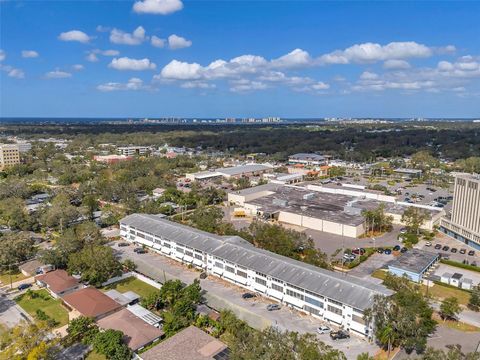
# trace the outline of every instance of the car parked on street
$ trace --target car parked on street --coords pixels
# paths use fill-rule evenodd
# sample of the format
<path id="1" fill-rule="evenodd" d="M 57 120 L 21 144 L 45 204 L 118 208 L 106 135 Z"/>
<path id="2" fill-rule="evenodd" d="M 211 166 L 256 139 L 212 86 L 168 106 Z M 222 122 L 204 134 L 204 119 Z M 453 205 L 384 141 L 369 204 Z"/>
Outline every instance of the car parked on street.
<path id="1" fill-rule="evenodd" d="M 402 253 L 404 253 L 408 251 L 409 250 L 405 247 L 402 247 L 400 251 Z"/>
<path id="2" fill-rule="evenodd" d="M 121 247 L 126 247 L 130 245 L 128 242 L 121 242 L 116 246 Z"/>
<path id="3" fill-rule="evenodd" d="M 18 290 L 22 291 L 23 290 L 30 288 L 32 285 L 33 284 L 25 283 L 24 284 L 20 284 L 18 287 Z"/>
<path id="4" fill-rule="evenodd" d="M 390 249 L 385 249 L 384 252 L 384 254 L 389 255 L 393 254 L 392 253 L 392 250 Z"/>
<path id="5" fill-rule="evenodd" d="M 457 248 L 451 248 L 451 250 L 450 250 L 452 253 L 456 253 L 457 252 Z"/>
<path id="6" fill-rule="evenodd" d="M 466 249 L 462 248 L 463 249 L 460 249 L 459 253 L 462 254 L 466 254 Z"/>
<path id="7" fill-rule="evenodd" d="M 277 304 L 270 304 L 268 305 L 267 306 L 267 310 L 270 311 L 280 310 L 281 306 Z"/>
<path id="8" fill-rule="evenodd" d="M 332 330 L 327 326 L 321 325 L 323 326 L 318 327 L 317 329 L 317 333 L 320 334 L 325 334 L 330 332 Z"/>
<path id="9" fill-rule="evenodd" d="M 475 255 L 475 251 L 474 250 L 470 250 L 468 253 L 469 256 L 474 256 Z"/>
<path id="10" fill-rule="evenodd" d="M 350 254 L 346 253 L 343 255 L 343 259 L 347 261 L 351 261 L 355 260 L 356 256 L 354 254 Z"/>
<path id="11" fill-rule="evenodd" d="M 395 245 L 393 249 L 393 251 L 400 251 L 401 250 L 401 246 L 399 245 Z"/>
<path id="12" fill-rule="evenodd" d="M 451 247 L 444 245 L 446 246 L 443 246 L 442 250 L 444 251 L 448 251 L 450 248 Z"/>
<path id="13" fill-rule="evenodd" d="M 242 293 L 242 298 L 244 299 L 248 299 L 255 298 L 256 296 L 256 294 L 252 293 L 244 293 L 243 295 Z"/>
<path id="14" fill-rule="evenodd" d="M 437 250 L 440 250 L 442 247 L 442 245 L 440 244 L 436 244 L 434 248 Z"/>
<path id="15" fill-rule="evenodd" d="M 350 336 L 347 331 L 342 330 L 338 330 L 340 331 L 336 331 L 330 332 L 330 338 L 333 340 L 337 340 L 350 338 Z"/>
<path id="16" fill-rule="evenodd" d="M 430 241 L 427 241 L 425 244 L 425 246 L 429 247 L 433 245 L 432 244 Z"/>

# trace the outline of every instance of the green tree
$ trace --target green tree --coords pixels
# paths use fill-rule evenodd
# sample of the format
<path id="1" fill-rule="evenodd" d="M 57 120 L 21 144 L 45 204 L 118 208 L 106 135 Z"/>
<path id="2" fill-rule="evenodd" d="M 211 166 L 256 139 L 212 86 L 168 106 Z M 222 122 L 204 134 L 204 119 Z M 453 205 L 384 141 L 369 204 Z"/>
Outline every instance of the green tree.
<path id="1" fill-rule="evenodd" d="M 104 246 L 94 245 L 83 248 L 79 253 L 74 253 L 70 254 L 67 268 L 70 273 L 76 273 L 81 274 L 81 279 L 97 287 L 110 278 L 121 275 L 122 271 L 122 265 L 115 256 L 111 248 Z"/>
<path id="2" fill-rule="evenodd" d="M 34 242 L 26 233 L 10 233 L 1 237 L 0 244 L 0 267 L 1 271 L 6 271 L 16 269 L 21 262 L 31 259 L 36 253 L 36 249 L 34 246 Z"/>
<path id="3" fill-rule="evenodd" d="M 4 225 L 14 230 L 28 230 L 30 226 L 30 217 L 26 209 L 25 200 L 18 198 L 8 198 L 0 201 L 0 224 Z"/>
<path id="4" fill-rule="evenodd" d="M 94 339 L 98 333 L 99 329 L 95 322 L 93 318 L 81 316 L 70 321 L 67 328 L 67 336 L 64 340 L 69 344 L 73 344 L 77 342 L 82 342 L 86 344 L 92 344 Z"/>
<path id="5" fill-rule="evenodd" d="M 216 233 L 220 227 L 222 223 L 223 216 L 223 212 L 220 208 L 214 207 L 198 207 L 192 214 L 189 219 L 193 224 L 193 226 L 201 230 L 213 233 Z"/>
<path id="6" fill-rule="evenodd" d="M 121 331 L 110 329 L 97 333 L 93 341 L 93 346 L 94 350 L 101 354 L 105 355 L 106 358 L 110 360 L 121 360 L 130 359 L 132 355 L 131 350 L 124 344 L 123 339 L 124 335 Z"/>
<path id="7" fill-rule="evenodd" d="M 469 305 L 469 308 L 475 311 L 479 311 L 480 307 L 480 286 L 476 285 L 472 290 L 470 297 L 468 307 Z"/>
<path id="8" fill-rule="evenodd" d="M 379 231 L 380 232 L 391 231 L 392 227 L 393 217 L 386 215 L 385 210 L 385 204 L 380 204 L 376 209 L 370 210 L 363 210 L 362 214 L 365 218 L 367 232 L 371 231 L 375 232 Z"/>
<path id="9" fill-rule="evenodd" d="M 416 207 L 410 206 L 406 208 L 402 215 L 401 221 L 406 225 L 409 232 L 413 233 L 418 235 L 420 231 L 420 228 L 423 223 L 429 219 L 429 215 L 425 209 L 418 208 Z"/>
<path id="10" fill-rule="evenodd" d="M 137 266 L 134 261 L 133 261 L 130 259 L 126 259 L 122 264 L 124 269 L 127 271 L 135 271 L 137 267 Z"/>
<path id="11" fill-rule="evenodd" d="M 440 306 L 440 314 L 444 321 L 448 319 L 456 319 L 456 317 L 461 311 L 460 304 L 459 306 L 458 299 L 455 297 L 448 297 L 443 300 Z"/>

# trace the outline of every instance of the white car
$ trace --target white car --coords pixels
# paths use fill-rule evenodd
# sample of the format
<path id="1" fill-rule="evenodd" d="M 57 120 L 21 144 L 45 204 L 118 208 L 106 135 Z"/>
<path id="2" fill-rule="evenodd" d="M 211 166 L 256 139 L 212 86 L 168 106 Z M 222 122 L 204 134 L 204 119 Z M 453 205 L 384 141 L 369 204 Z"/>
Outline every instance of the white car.
<path id="1" fill-rule="evenodd" d="M 427 241 L 425 244 L 425 246 L 429 247 L 433 245 L 432 244 L 430 241 Z"/>
<path id="2" fill-rule="evenodd" d="M 325 334 L 330 332 L 332 330 L 327 326 L 321 326 L 317 328 L 317 333 L 321 334 Z"/>

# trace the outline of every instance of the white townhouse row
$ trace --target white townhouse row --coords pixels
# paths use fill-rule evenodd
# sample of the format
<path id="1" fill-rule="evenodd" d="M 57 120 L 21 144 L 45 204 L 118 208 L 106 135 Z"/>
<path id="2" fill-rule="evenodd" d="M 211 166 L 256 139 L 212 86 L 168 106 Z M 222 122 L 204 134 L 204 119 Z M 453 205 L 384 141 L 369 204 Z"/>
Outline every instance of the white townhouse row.
<path id="1" fill-rule="evenodd" d="M 373 337 L 372 325 L 365 322 L 363 318 L 364 311 L 371 306 L 375 295 L 390 296 L 392 292 L 383 286 L 350 276 L 323 269 L 257 248 L 245 240 L 237 236 L 219 236 L 167 220 L 157 215 L 139 214 L 132 214 L 120 220 L 120 233 L 122 238 L 128 241 L 145 245 L 163 255 L 185 264 L 190 264 L 207 272 L 251 291 L 256 292 L 296 309 L 324 320 L 330 321 L 346 329 L 357 333 L 365 337 Z"/>

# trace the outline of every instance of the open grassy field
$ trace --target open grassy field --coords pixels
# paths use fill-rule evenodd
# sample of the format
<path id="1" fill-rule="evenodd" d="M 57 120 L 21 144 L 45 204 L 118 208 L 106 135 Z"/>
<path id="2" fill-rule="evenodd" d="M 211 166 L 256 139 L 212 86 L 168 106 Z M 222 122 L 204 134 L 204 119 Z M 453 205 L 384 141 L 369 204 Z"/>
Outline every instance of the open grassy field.
<path id="1" fill-rule="evenodd" d="M 428 295 L 434 298 L 441 300 L 450 297 L 457 297 L 459 304 L 466 306 L 468 303 L 470 298 L 470 294 L 466 291 L 436 284 L 428 288 Z M 423 286 L 424 293 L 426 293 L 426 286 Z"/>
<path id="2" fill-rule="evenodd" d="M 93 351 L 89 353 L 85 360 L 106 360 L 106 358 L 105 356 L 94 351 Z"/>
<path id="3" fill-rule="evenodd" d="M 47 290 L 43 289 L 42 290 L 32 291 L 39 296 L 33 297 L 29 296 L 27 292 L 15 298 L 15 300 L 19 306 L 20 306 L 28 313 L 35 318 L 36 316 L 36 312 L 38 309 L 43 311 L 48 316 L 56 321 L 56 326 L 59 327 L 67 324 L 69 319 L 68 316 L 68 312 L 61 304 L 61 300 L 56 300 L 49 294 Z"/>
<path id="4" fill-rule="evenodd" d="M 156 288 L 134 277 L 131 277 L 126 279 L 109 285 L 102 288 L 101 291 L 106 291 L 114 289 L 122 293 L 129 291 L 132 291 L 136 293 L 141 297 L 145 297 L 154 292 L 158 291 Z"/>
<path id="5" fill-rule="evenodd" d="M 18 271 L 16 272 L 12 272 L 11 277 L 12 283 L 28 278 L 20 272 Z M 10 274 L 8 273 L 3 273 L 1 274 L 0 275 L 0 282 L 5 285 L 10 285 Z"/>

